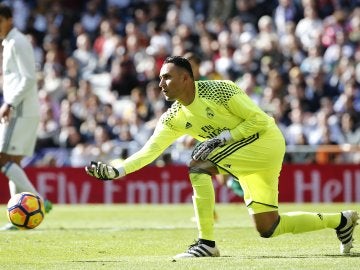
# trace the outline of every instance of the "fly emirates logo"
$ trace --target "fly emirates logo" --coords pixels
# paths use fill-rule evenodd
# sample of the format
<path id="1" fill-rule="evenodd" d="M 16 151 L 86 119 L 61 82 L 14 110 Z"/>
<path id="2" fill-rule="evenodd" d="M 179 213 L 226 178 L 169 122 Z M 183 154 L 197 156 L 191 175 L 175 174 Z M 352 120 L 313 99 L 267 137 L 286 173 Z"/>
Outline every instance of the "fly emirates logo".
<path id="1" fill-rule="evenodd" d="M 219 135 L 222 131 L 227 130 L 229 129 L 225 127 L 223 128 L 215 128 L 211 125 L 206 125 L 202 127 L 201 126 L 201 130 L 207 135 L 200 134 L 199 136 L 205 139 L 208 139 L 213 138 Z"/>
<path id="2" fill-rule="evenodd" d="M 310 177 L 306 176 L 303 171 L 299 170 L 294 172 L 294 179 L 295 201 L 300 203 L 302 202 L 309 201 L 314 203 L 321 202 L 332 202 L 339 198 L 344 202 L 360 202 L 360 170 L 351 171 L 346 169 L 342 171 L 342 176 L 335 178 L 326 178 L 317 170 L 312 170 L 310 173 Z"/>

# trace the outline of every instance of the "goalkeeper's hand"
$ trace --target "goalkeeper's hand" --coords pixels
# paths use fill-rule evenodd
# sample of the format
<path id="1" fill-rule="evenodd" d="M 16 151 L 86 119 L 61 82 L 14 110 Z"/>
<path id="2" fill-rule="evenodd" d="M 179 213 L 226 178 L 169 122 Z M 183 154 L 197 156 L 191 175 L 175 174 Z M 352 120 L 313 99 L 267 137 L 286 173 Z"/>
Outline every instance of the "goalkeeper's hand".
<path id="1" fill-rule="evenodd" d="M 209 155 L 212 151 L 218 147 L 224 146 L 228 141 L 232 140 L 232 137 L 229 130 L 225 130 L 217 136 L 211 139 L 209 139 L 201 143 L 197 146 L 195 148 L 192 154 L 192 158 L 195 160 L 206 160 Z"/>
<path id="2" fill-rule="evenodd" d="M 100 180 L 104 180 L 104 181 L 108 180 L 112 180 L 118 178 L 119 178 L 125 175 L 125 171 L 122 167 L 118 169 L 105 163 L 99 161 L 99 162 L 92 161 L 89 165 L 85 167 L 85 169 L 86 173 Z"/>

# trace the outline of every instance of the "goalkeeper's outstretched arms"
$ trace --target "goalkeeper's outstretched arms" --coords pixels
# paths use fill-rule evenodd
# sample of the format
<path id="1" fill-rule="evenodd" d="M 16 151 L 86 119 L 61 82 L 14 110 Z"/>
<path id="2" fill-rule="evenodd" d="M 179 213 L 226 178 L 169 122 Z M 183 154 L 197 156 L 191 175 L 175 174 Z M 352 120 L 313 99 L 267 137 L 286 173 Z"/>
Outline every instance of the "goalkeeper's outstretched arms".
<path id="1" fill-rule="evenodd" d="M 100 161 L 96 162 L 97 161 L 92 161 L 89 165 L 85 167 L 85 169 L 86 173 L 100 180 L 106 181 L 107 180 L 113 180 L 118 179 L 126 175 L 125 169 L 121 166 L 119 166 L 115 167 L 107 164 Z"/>

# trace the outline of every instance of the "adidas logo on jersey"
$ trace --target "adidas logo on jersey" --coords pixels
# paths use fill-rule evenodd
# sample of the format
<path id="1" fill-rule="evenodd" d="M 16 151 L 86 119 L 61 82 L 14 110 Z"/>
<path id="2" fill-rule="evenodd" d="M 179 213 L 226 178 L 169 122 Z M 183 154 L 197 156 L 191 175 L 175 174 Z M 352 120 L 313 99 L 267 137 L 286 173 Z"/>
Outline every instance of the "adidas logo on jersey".
<path id="1" fill-rule="evenodd" d="M 192 127 L 192 124 L 188 122 L 187 122 L 185 126 L 186 129 L 188 129 Z"/>

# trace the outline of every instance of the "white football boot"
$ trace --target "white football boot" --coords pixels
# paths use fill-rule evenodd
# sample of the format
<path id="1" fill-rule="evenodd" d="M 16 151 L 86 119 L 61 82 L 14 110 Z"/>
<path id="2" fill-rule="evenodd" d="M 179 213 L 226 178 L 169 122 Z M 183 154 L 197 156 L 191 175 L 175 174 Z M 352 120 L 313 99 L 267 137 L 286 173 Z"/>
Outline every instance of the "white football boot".
<path id="1" fill-rule="evenodd" d="M 194 258 L 203 257 L 219 257 L 220 253 L 217 247 L 211 247 L 198 241 L 193 244 L 189 246 L 189 248 L 186 252 L 178 254 L 172 258 L 176 259 Z"/>
<path id="2" fill-rule="evenodd" d="M 357 224 L 357 220 L 359 219 L 359 215 L 356 211 L 352 210 L 346 210 L 348 211 L 344 211 L 340 214 L 345 217 L 347 221 L 345 225 L 342 228 L 336 229 L 336 232 L 337 236 L 341 243 L 340 246 L 340 252 L 343 254 L 349 254 L 351 249 L 354 246 L 352 245 L 354 238 L 353 240 L 353 235 L 354 229 Z"/>

